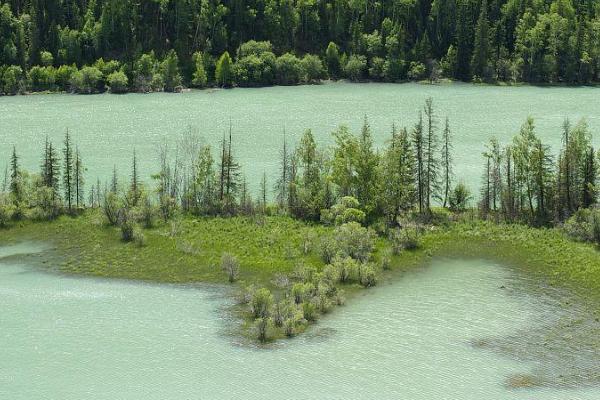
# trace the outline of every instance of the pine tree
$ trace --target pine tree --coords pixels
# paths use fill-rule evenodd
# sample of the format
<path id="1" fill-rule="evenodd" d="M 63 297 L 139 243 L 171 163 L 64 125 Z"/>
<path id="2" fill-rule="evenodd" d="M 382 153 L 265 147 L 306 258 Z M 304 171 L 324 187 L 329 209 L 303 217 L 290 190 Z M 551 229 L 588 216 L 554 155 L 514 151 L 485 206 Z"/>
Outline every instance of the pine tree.
<path id="1" fill-rule="evenodd" d="M 598 170 L 596 163 L 594 147 L 590 147 L 587 153 L 584 167 L 583 176 L 583 185 L 582 198 L 581 202 L 583 208 L 588 208 L 596 203 L 596 181 Z"/>
<path id="2" fill-rule="evenodd" d="M 474 41 L 474 47 L 473 56 L 471 62 L 472 74 L 481 78 L 486 78 L 488 74 L 489 46 L 490 46 L 489 35 L 489 23 L 487 15 L 487 0 L 482 0 L 479 16 L 475 30 Z"/>
<path id="3" fill-rule="evenodd" d="M 452 150 L 453 150 L 451 133 L 449 124 L 449 120 L 450 119 L 446 118 L 445 123 L 445 127 L 443 133 L 442 140 L 443 144 L 442 153 L 442 158 L 441 156 L 443 171 L 443 192 L 444 190 L 443 199 L 443 207 L 446 208 L 448 204 L 449 196 L 452 183 L 453 174 L 452 167 Z"/>
<path id="4" fill-rule="evenodd" d="M 377 207 L 377 195 L 379 183 L 379 173 L 378 169 L 379 159 L 373 148 L 373 143 L 370 126 L 365 115 L 363 126 L 359 138 L 356 159 L 356 195 L 359 202 L 364 209 L 367 215 L 375 211 Z"/>
<path id="5" fill-rule="evenodd" d="M 424 110 L 427 122 L 427 127 L 424 150 L 425 166 L 424 176 L 425 178 L 424 187 L 425 189 L 424 196 L 426 212 L 431 213 L 431 204 L 433 197 L 435 197 L 439 189 L 439 178 L 438 174 L 439 170 L 439 162 L 436 156 L 438 149 L 438 140 L 436 132 L 437 126 L 437 119 L 433 107 L 433 102 L 432 98 L 427 98 Z"/>
<path id="6" fill-rule="evenodd" d="M 267 179 L 266 172 L 263 172 L 260 185 L 261 195 L 261 203 L 262 213 L 266 215 L 267 203 Z"/>
<path id="7" fill-rule="evenodd" d="M 409 210 L 414 206 L 416 188 L 415 187 L 414 157 L 408 133 L 406 129 L 402 129 L 398 132 L 395 125 L 392 126 L 392 137 L 389 145 L 383 157 L 382 181 L 385 183 L 382 186 L 382 196 L 383 210 L 390 224 L 396 223 L 399 215 Z"/>
<path id="8" fill-rule="evenodd" d="M 65 134 L 63 153 L 63 180 L 64 198 L 67 203 L 68 210 L 71 211 L 72 209 L 73 193 L 74 179 L 74 175 L 73 171 L 74 165 L 73 152 L 71 140 L 68 129 Z"/>
<path id="9" fill-rule="evenodd" d="M 75 193 L 76 205 L 78 209 L 83 206 L 85 202 L 84 197 L 84 182 L 85 184 L 84 176 L 85 168 L 84 168 L 79 150 L 76 147 L 75 156 L 74 172 L 75 186 Z"/>
<path id="10" fill-rule="evenodd" d="M 130 190 L 131 196 L 130 195 L 131 205 L 133 207 L 137 206 L 141 194 L 140 190 L 140 186 L 138 170 L 136 151 L 135 152 L 135 148 L 133 152 L 132 165 L 131 182 L 130 186 Z"/>
<path id="11" fill-rule="evenodd" d="M 287 145 L 286 133 L 284 128 L 283 135 L 283 146 L 280 154 L 281 158 L 280 173 L 279 178 L 276 183 L 275 188 L 277 199 L 278 204 L 280 209 L 285 209 L 288 199 L 288 195 L 290 183 L 290 175 L 289 171 L 290 167 L 290 157 Z"/>
<path id="12" fill-rule="evenodd" d="M 416 168 L 417 196 L 419 213 L 423 214 L 426 206 L 425 199 L 426 190 L 425 189 L 425 169 L 424 164 L 425 160 L 423 122 L 422 112 L 419 112 L 419 119 L 413 130 L 413 142 L 415 158 Z"/>
<path id="13" fill-rule="evenodd" d="M 19 159 L 16 152 L 16 148 L 14 145 L 11 157 L 10 170 L 10 191 L 14 204 L 17 205 L 23 200 L 23 196 L 20 179 L 21 174 L 19 164 Z"/>
<path id="14" fill-rule="evenodd" d="M 118 192 L 118 177 L 116 165 L 113 165 L 113 170 L 111 182 L 111 189 L 110 191 L 115 194 Z"/>

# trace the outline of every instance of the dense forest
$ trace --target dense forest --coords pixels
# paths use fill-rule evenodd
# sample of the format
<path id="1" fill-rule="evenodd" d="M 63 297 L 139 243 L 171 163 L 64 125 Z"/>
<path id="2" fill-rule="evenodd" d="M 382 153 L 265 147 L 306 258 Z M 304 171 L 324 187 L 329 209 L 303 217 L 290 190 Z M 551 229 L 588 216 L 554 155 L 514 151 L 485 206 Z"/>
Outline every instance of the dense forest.
<path id="1" fill-rule="evenodd" d="M 343 0 L 39 0 L 0 1 L 0 93 L 12 94 L 28 91 L 60 90 L 87 93 L 109 90 L 113 92 L 138 91 L 174 91 L 185 86 L 244 86 L 309 83 L 328 78 L 358 80 L 397 81 L 448 78 L 462 80 L 581 84 L 597 82 L 600 78 L 600 1 L 595 0 Z"/>

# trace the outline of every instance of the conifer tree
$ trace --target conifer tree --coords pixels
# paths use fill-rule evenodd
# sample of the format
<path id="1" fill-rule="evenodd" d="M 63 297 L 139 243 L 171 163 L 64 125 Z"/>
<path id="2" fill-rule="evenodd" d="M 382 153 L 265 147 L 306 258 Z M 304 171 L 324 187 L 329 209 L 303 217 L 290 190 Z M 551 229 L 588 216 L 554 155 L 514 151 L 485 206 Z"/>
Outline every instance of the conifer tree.
<path id="1" fill-rule="evenodd" d="M 480 12 L 475 30 L 473 56 L 471 62 L 471 66 L 473 75 L 483 78 L 487 78 L 488 72 L 489 48 L 490 44 L 489 37 L 489 24 L 487 10 L 488 7 L 487 0 L 482 0 L 480 7 Z"/>
<path id="2" fill-rule="evenodd" d="M 425 197 L 426 195 L 425 182 L 425 145 L 423 127 L 423 117 L 422 112 L 419 112 L 419 117 L 418 121 L 414 127 L 412 136 L 414 149 L 416 170 L 417 195 L 419 214 L 423 214 L 426 207 Z"/>
<path id="3" fill-rule="evenodd" d="M 76 204 L 77 208 L 84 206 L 84 182 L 85 184 L 84 175 L 85 169 L 83 164 L 79 150 L 76 147 L 75 156 L 75 162 L 74 167 L 75 177 L 74 175 L 75 183 L 75 194 Z"/>
<path id="4" fill-rule="evenodd" d="M 449 120 L 450 119 L 446 118 L 445 123 L 442 139 L 442 157 L 441 157 L 443 172 L 443 207 L 446 208 L 448 204 L 449 197 L 452 184 L 453 173 L 452 166 L 453 161 L 452 154 L 453 147 L 451 133 L 449 124 Z"/>
<path id="5" fill-rule="evenodd" d="M 72 209 L 73 193 L 73 187 L 75 182 L 73 170 L 74 166 L 73 150 L 71 140 L 68 129 L 67 129 L 65 134 L 65 138 L 63 144 L 63 182 L 64 198 L 67 204 L 66 204 L 69 211 L 73 210 Z"/>

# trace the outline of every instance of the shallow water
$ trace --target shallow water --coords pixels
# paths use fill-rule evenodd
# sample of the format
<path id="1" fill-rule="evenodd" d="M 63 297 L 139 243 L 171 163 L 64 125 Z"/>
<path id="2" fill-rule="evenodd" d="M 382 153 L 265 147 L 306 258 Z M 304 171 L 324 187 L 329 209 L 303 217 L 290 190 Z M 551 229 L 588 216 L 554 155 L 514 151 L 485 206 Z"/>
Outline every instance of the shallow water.
<path id="1" fill-rule="evenodd" d="M 509 141 L 529 114 L 535 118 L 539 135 L 555 150 L 560 146 L 562 121 L 567 116 L 574 122 L 581 117 L 587 118 L 593 131 L 600 131 L 600 88 L 520 87 L 494 87 L 465 84 L 440 85 L 398 84 L 360 84 L 335 83 L 317 86 L 281 87 L 190 92 L 181 94 L 73 95 L 41 95 L 6 97 L 0 98 L 0 143 L 4 145 L 0 154 L 0 169 L 8 162 L 11 146 L 16 145 L 26 167 L 37 171 L 42 156 L 44 136 L 48 135 L 58 147 L 62 147 L 64 131 L 68 128 L 79 147 L 88 170 L 87 183 L 111 176 L 114 163 L 118 168 L 123 180 L 128 179 L 133 148 L 137 150 L 140 169 L 147 178 L 158 169 L 157 146 L 167 139 L 174 145 L 181 133 L 191 126 L 195 127 L 207 142 L 217 148 L 232 119 L 234 150 L 253 189 L 257 190 L 264 170 L 271 182 L 275 182 L 284 126 L 291 142 L 296 143 L 305 129 L 312 128 L 318 143 L 324 145 L 332 143 L 331 132 L 340 124 L 346 124 L 358 132 L 365 114 L 369 117 L 376 145 L 382 146 L 389 137 L 392 123 L 402 126 L 413 126 L 426 98 L 432 96 L 442 124 L 444 117 L 449 116 L 454 136 L 456 175 L 474 187 L 479 185 L 483 162 L 481 154 L 489 137 L 497 136 L 502 144 Z M 600 134 L 595 134 L 595 146 L 600 145 Z"/>
<path id="2" fill-rule="evenodd" d="M 236 339 L 224 334 L 230 323 L 223 308 L 228 302 L 224 289 L 215 288 L 191 288 L 78 278 L 47 274 L 5 258 L 0 265 L 0 398 L 13 400 L 48 399 L 186 399 L 190 398 L 225 399 L 488 399 L 584 400 L 600 398 L 600 387 L 562 389 L 551 387 L 531 389 L 508 389 L 506 379 L 513 374 L 527 374 L 539 367 L 535 362 L 516 361 L 514 357 L 475 347 L 471 343 L 481 338 L 507 337 L 522 329 L 537 327 L 551 310 L 548 304 L 526 295 L 518 295 L 519 280 L 507 269 L 485 261 L 438 260 L 428 267 L 405 275 L 393 283 L 369 290 L 320 322 L 309 334 L 263 349 L 236 344 Z M 1 254 L 7 257 L 6 247 Z"/>

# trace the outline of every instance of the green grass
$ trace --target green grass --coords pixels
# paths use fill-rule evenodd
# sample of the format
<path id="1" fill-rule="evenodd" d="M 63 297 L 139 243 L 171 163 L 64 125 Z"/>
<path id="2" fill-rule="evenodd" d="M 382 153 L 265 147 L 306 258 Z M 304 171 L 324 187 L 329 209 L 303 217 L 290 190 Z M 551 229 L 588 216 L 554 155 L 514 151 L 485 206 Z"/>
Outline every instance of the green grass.
<path id="1" fill-rule="evenodd" d="M 220 259 L 223 252 L 230 252 L 240 260 L 240 282 L 268 285 L 275 273 L 290 273 L 298 262 L 304 262 L 319 266 L 322 264 L 315 250 L 306 254 L 302 251 L 305 238 L 309 237 L 314 249 L 317 238 L 329 229 L 321 226 L 312 226 L 284 217 L 269 217 L 262 219 L 236 218 L 185 218 L 142 231 L 146 240 L 145 246 L 140 247 L 134 243 L 125 243 L 120 240 L 120 230 L 104 225 L 102 217 L 97 211 L 89 211 L 78 218 L 62 217 L 52 222 L 25 222 L 1 232 L 0 241 L 6 243 L 28 240 L 49 242 L 56 250 L 50 253 L 48 265 L 55 265 L 60 272 L 115 278 L 121 278 L 173 283 L 192 282 L 226 282 L 227 276 L 221 271 Z"/>
<path id="2" fill-rule="evenodd" d="M 317 249 L 320 236 L 331 232 L 331 228 L 303 223 L 287 217 L 245 218 L 197 218 L 187 217 L 143 231 L 147 243 L 143 247 L 121 241 L 119 229 L 105 225 L 99 211 L 89 211 L 77 218 L 62 217 L 52 222 L 23 222 L 1 232 L 0 244 L 28 240 L 49 242 L 55 249 L 50 255 L 47 264 L 62 272 L 95 276 L 178 283 L 191 282 L 227 282 L 227 277 L 220 269 L 220 258 L 224 251 L 235 255 L 241 263 L 240 283 L 272 286 L 271 281 L 277 273 L 286 274 L 291 272 L 299 262 L 323 268 Z M 385 275 L 393 278 L 393 273 L 426 264 L 426 260 L 435 256 L 447 256 L 488 258 L 511 264 L 554 285 L 568 287 L 589 298 L 600 300 L 600 251 L 593 245 L 571 241 L 559 229 L 535 229 L 518 225 L 499 225 L 482 222 L 466 223 L 452 223 L 446 228 L 433 228 L 421 237 L 421 248 L 415 251 L 406 251 L 393 259 L 392 272 Z M 385 239 L 378 239 L 375 260 L 387 244 Z M 310 251 L 304 255 L 303 244 L 308 237 Z"/>

